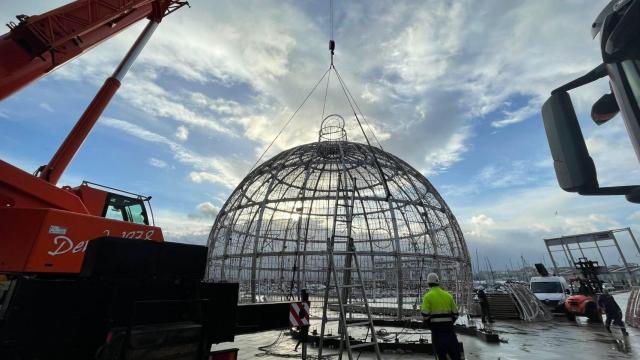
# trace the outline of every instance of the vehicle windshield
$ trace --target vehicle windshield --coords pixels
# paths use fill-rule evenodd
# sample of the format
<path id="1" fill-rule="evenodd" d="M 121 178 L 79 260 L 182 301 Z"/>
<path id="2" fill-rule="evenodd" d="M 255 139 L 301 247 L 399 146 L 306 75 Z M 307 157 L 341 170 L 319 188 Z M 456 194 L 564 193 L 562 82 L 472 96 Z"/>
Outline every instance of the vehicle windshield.
<path id="1" fill-rule="evenodd" d="M 104 211 L 104 217 L 116 220 L 148 225 L 146 210 L 142 201 L 143 200 L 136 199 L 114 194 L 110 194 L 107 200 L 106 207 Z"/>
<path id="2" fill-rule="evenodd" d="M 532 282 L 531 285 L 531 289 L 533 293 L 562 293 L 563 291 L 562 287 L 560 283 L 561 282 Z"/>

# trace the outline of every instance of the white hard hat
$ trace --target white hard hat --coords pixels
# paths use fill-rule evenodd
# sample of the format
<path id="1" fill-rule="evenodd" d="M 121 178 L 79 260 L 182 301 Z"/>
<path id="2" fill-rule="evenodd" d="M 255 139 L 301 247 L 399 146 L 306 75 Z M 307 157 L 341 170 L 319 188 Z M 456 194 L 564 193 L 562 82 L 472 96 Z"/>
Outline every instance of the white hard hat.
<path id="1" fill-rule="evenodd" d="M 437 274 L 435 273 L 429 273 L 427 277 L 427 283 L 430 284 L 439 284 L 439 278 Z"/>

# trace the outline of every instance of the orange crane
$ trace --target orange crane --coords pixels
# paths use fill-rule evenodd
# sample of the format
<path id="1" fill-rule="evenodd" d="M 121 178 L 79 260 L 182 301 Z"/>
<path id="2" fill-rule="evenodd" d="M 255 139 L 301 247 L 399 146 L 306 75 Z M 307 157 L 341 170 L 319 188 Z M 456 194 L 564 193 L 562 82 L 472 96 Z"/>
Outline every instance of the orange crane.
<path id="1" fill-rule="evenodd" d="M 206 261 L 206 247 L 164 242 L 161 229 L 152 225 L 152 213 L 147 206 L 150 198 L 86 182 L 76 187 L 55 186 L 118 88 L 122 79 L 162 19 L 188 3 L 175 0 L 80 0 L 37 16 L 18 16 L 19 24 L 10 24 L 10 32 L 0 38 L 0 100 L 8 96 L 138 21 L 145 19 L 149 22 L 114 72 L 105 82 L 50 161 L 32 175 L 0 159 L 0 359 L 209 359 L 211 343 L 234 340 L 238 290 L 238 284 L 211 284 L 202 282 Z"/>
<path id="2" fill-rule="evenodd" d="M 207 257 L 207 247 L 165 242 L 160 228 L 153 225 L 153 217 L 148 197 L 87 182 L 75 187 L 57 187 L 57 183 L 120 85 L 121 81 L 161 20 L 188 3 L 175 0 L 79 0 L 37 16 L 18 15 L 19 24 L 9 24 L 11 31 L 0 38 L 0 100 L 8 96 L 138 21 L 148 19 L 148 23 L 112 75 L 105 82 L 50 161 L 32 175 L 0 159 L 0 359 L 153 359 L 174 360 L 234 359 L 237 348 L 210 353 L 211 343 L 233 341 L 235 334 L 285 328 L 289 325 L 290 302 L 238 305 L 238 283 L 203 283 Z"/>
<path id="3" fill-rule="evenodd" d="M 105 82 L 50 161 L 38 169 L 35 176 L 0 160 L 0 261 L 0 273 L 79 273 L 89 240 L 102 236 L 110 236 L 159 241 L 164 241 L 161 229 L 152 225 L 146 204 L 150 198 L 85 183 L 75 187 L 56 187 L 58 181 L 119 87 L 122 79 L 163 18 L 187 3 L 183 1 L 167 0 L 86 0 L 71 3 L 37 16 L 20 15 L 18 24 L 10 24 L 11 31 L 0 37 L 0 99 L 8 96 L 140 20 L 149 19 L 148 24 L 114 72 Z"/>

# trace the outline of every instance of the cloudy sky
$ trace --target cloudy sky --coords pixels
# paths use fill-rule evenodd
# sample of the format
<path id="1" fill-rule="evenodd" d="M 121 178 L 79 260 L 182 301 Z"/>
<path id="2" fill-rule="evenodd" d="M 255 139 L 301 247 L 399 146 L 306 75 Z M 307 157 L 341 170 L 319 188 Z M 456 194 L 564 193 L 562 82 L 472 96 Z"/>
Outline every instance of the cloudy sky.
<path id="1" fill-rule="evenodd" d="M 435 184 L 458 218 L 475 259 L 475 251 L 499 267 L 523 256 L 531 262 L 543 261 L 543 238 L 628 226 L 640 232 L 640 208 L 621 197 L 584 197 L 564 192 L 557 187 L 539 111 L 550 90 L 590 70 L 600 62 L 598 43 L 590 38 L 590 25 L 606 2 L 602 1 L 335 1 L 336 65 L 387 151 L 407 160 Z M 76 185 L 83 179 L 153 196 L 154 214 L 167 239 L 204 244 L 216 212 L 328 66 L 329 13 L 327 1 L 191 1 L 192 7 L 182 9 L 165 19 L 125 79 L 118 93 L 60 183 Z M 144 24 L 138 24 L 0 103 L 0 157 L 30 172 L 47 162 L 105 78 L 109 76 Z M 598 128 L 587 118 L 590 105 L 608 88 L 605 80 L 571 93 L 591 152 L 595 160 L 602 185 L 627 185 L 637 178 L 640 170 L 620 117 Z M 276 142 L 267 157 L 289 147 L 316 140 L 323 100 L 323 91 L 317 92 Z M 0 3 L 0 19 L 7 23 L 17 14 L 40 14 L 66 1 L 4 2 Z M 330 86 L 326 112 L 343 114 L 354 126 L 347 103 L 337 87 Z M 362 140 L 356 131 L 349 132 L 352 140 Z"/>

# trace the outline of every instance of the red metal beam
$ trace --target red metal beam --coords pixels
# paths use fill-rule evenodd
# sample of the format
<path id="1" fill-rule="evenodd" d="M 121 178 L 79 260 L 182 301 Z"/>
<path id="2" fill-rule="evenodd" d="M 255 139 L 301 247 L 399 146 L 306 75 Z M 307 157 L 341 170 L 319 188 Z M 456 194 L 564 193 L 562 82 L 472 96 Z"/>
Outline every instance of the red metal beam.
<path id="1" fill-rule="evenodd" d="M 19 24 L 11 26 L 11 31 L 0 38 L 0 100 L 4 99 L 28 84 L 34 81 L 138 21 L 147 17 L 159 22 L 162 17 L 186 3 L 182 1 L 170 0 L 79 0 L 40 15 L 32 16 L 18 16 Z"/>

